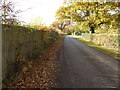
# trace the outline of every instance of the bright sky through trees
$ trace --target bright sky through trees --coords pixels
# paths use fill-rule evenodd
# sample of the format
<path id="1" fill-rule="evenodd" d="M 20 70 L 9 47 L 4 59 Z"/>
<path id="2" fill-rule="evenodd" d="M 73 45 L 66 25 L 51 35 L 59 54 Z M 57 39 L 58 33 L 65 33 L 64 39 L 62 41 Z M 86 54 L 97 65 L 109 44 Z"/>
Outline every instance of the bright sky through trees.
<path id="1" fill-rule="evenodd" d="M 13 1 L 15 2 L 15 9 L 19 9 L 25 11 L 19 14 L 19 19 L 26 22 L 27 24 L 30 23 L 31 20 L 37 17 L 41 17 L 42 18 L 44 23 L 46 23 L 46 25 L 48 25 L 52 23 L 54 20 L 55 22 L 55 16 L 54 18 L 56 10 L 61 6 L 62 6 L 63 0 L 17 0 Z"/>

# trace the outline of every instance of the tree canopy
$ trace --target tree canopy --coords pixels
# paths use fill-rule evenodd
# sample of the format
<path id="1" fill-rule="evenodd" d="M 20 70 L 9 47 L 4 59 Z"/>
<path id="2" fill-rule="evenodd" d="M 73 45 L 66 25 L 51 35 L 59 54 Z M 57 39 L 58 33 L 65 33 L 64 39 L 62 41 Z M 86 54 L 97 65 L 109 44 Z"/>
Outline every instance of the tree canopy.
<path id="1" fill-rule="evenodd" d="M 120 26 L 119 24 L 120 18 L 119 19 L 120 13 L 119 14 L 120 6 L 120 2 L 102 2 L 104 3 L 96 2 L 82 2 L 72 1 L 70 0 L 69 2 L 65 2 L 63 6 L 58 9 L 56 13 L 56 18 L 59 20 L 71 20 L 69 21 L 74 22 L 80 26 L 81 24 L 83 28 L 84 27 L 89 27 L 89 28 L 94 34 L 94 29 L 102 28 L 106 26 L 109 28 L 113 28 L 115 29 L 120 28 L 119 26 Z"/>
<path id="2" fill-rule="evenodd" d="M 0 3 L 0 7 L 2 22 L 2 24 L 19 24 L 20 23 L 18 19 L 17 21 L 17 17 L 16 19 L 17 16 L 15 15 L 21 12 L 20 10 L 15 11 L 14 8 L 14 3 L 12 1 L 6 0 L 2 0 Z"/>

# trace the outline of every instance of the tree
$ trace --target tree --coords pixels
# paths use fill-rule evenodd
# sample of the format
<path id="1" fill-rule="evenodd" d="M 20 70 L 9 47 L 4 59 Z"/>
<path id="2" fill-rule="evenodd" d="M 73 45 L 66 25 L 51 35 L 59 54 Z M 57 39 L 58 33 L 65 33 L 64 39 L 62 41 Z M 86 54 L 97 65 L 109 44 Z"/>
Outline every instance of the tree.
<path id="1" fill-rule="evenodd" d="M 73 26 L 67 26 L 66 28 L 65 26 L 64 33 L 71 34 L 72 34 L 72 32 Z"/>
<path id="2" fill-rule="evenodd" d="M 16 24 L 20 23 L 16 18 L 16 14 L 20 12 L 20 10 L 16 11 L 14 9 L 14 5 L 12 1 L 6 0 L 2 0 L 0 3 L 0 7 L 2 22 L 2 24 Z"/>
<path id="3" fill-rule="evenodd" d="M 32 28 L 43 31 L 49 31 L 50 29 L 50 28 L 46 26 L 43 22 L 41 17 L 37 17 L 33 19 L 32 19 L 30 23 L 29 22 L 29 26 L 28 24 L 27 27 Z"/>
<path id="4" fill-rule="evenodd" d="M 35 26 L 41 26 L 45 25 L 43 22 L 42 18 L 40 17 L 36 17 L 32 19 L 30 23 L 30 25 Z"/>
<path id="5" fill-rule="evenodd" d="M 50 25 L 62 31 L 64 30 L 66 26 L 70 25 L 70 21 L 68 20 L 59 20 L 54 22 Z"/>
<path id="6" fill-rule="evenodd" d="M 79 24 L 88 26 L 91 29 L 89 29 L 93 34 L 95 31 L 95 29 L 99 28 L 104 24 L 108 26 L 112 25 L 113 26 L 115 27 L 116 26 L 118 27 L 117 23 L 114 25 L 111 24 L 114 22 L 119 22 L 118 19 L 118 17 L 116 18 L 115 16 L 119 16 L 118 9 L 119 11 L 120 2 L 102 2 L 104 3 L 96 2 L 79 2 L 70 0 L 70 1 L 57 10 L 56 15 L 57 18 L 62 20 L 66 19 L 70 19 L 72 22 L 76 22 L 76 24 Z M 112 12 L 116 13 L 114 14 L 110 13 Z"/>

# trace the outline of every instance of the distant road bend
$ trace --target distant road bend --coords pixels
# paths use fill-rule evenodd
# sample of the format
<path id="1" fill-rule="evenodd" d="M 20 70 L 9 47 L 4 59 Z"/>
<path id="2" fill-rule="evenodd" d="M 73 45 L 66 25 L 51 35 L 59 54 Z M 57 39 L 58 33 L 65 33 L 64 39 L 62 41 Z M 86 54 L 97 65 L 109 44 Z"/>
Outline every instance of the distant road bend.
<path id="1" fill-rule="evenodd" d="M 58 57 L 60 61 L 61 65 L 61 77 L 60 82 L 63 88 L 118 88 L 118 60 L 108 55 L 97 50 L 96 49 L 89 46 L 83 43 L 78 40 L 74 39 L 75 38 L 69 35 L 68 34 L 64 40 L 63 46 L 61 48 L 59 53 L 59 57 Z"/>

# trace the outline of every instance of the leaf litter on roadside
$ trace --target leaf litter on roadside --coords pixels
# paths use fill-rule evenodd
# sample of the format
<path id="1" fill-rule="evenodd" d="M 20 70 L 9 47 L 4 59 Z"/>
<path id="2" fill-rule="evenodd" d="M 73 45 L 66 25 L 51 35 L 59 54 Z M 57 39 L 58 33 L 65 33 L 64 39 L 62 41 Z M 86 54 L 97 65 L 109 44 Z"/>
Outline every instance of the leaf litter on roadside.
<path id="1" fill-rule="evenodd" d="M 9 80 L 13 81 L 6 84 L 2 86 L 5 88 L 46 88 L 50 89 L 48 88 L 54 88 L 52 87 L 56 88 L 58 87 L 55 81 L 54 81 L 56 77 L 55 74 L 56 72 L 57 74 L 58 69 L 57 71 L 57 66 L 56 53 L 60 47 L 62 43 L 62 40 L 64 39 L 61 39 L 57 41 L 48 48 L 47 52 L 43 54 L 43 55 L 36 59 L 29 62 L 28 61 L 28 65 L 23 67 L 21 71 L 15 75 L 19 75 L 14 78 L 13 78 Z"/>

